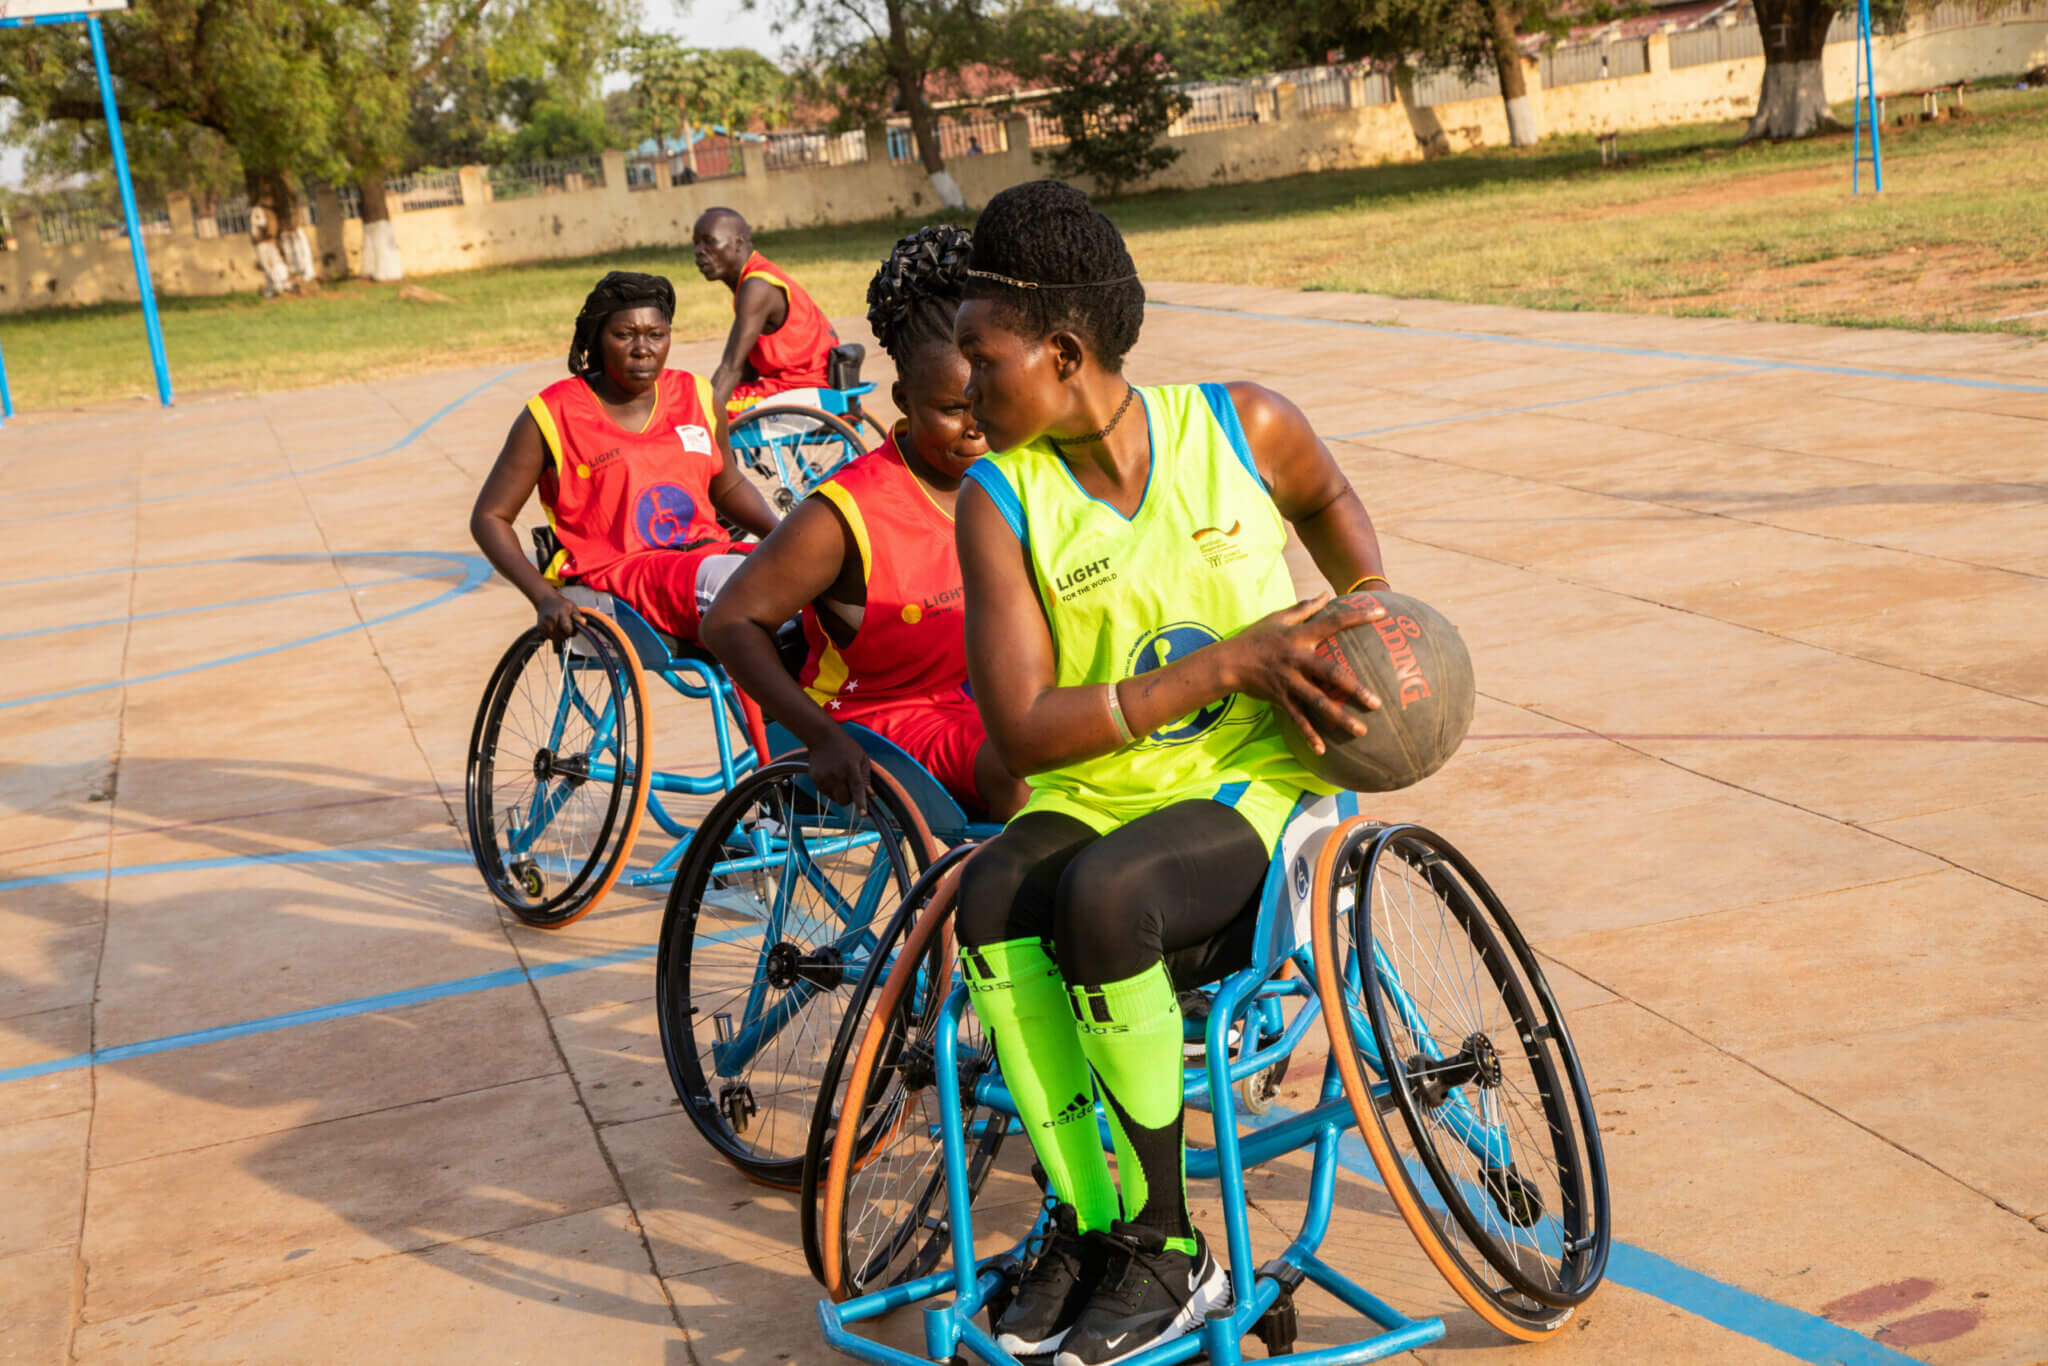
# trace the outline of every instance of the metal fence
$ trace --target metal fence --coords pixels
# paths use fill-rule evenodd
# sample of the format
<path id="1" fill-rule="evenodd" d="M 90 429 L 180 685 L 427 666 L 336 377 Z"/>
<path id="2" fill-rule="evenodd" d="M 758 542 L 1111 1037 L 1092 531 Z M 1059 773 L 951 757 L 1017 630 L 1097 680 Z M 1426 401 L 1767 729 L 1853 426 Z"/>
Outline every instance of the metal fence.
<path id="1" fill-rule="evenodd" d="M 1188 110 L 1169 127 L 1168 136 L 1176 136 L 1258 123 L 1273 118 L 1272 92 L 1262 83 L 1246 82 L 1183 84 L 1178 88 L 1191 102 Z"/>
<path id="2" fill-rule="evenodd" d="M 1457 68 L 1418 72 L 1414 84 L 1414 102 L 1418 108 L 1464 100 L 1500 97 L 1501 93 L 1497 70 L 1483 68 L 1469 76 Z"/>
<path id="3" fill-rule="evenodd" d="M 212 212 L 217 236 L 224 237 L 248 233 L 250 226 L 250 204 L 245 195 L 218 199 Z"/>
<path id="4" fill-rule="evenodd" d="M 606 181 L 602 156 L 591 155 L 551 160 L 507 163 L 491 166 L 487 172 L 492 200 L 518 199 L 545 194 L 604 188 Z"/>
<path id="5" fill-rule="evenodd" d="M 859 130 L 836 134 L 820 130 L 767 133 L 763 152 L 766 170 L 775 171 L 824 166 L 840 166 L 864 163 L 869 157 L 864 133 Z"/>
<path id="6" fill-rule="evenodd" d="M 409 175 L 392 178 L 386 181 L 387 194 L 396 200 L 401 211 L 410 212 L 430 208 L 459 206 L 464 203 L 459 171 L 423 171 Z"/>
<path id="7" fill-rule="evenodd" d="M 1008 150 L 1007 131 L 1003 119 L 988 111 L 972 111 L 962 115 L 947 114 L 940 117 L 936 126 L 942 155 L 949 159 L 974 155 L 1000 153 Z"/>
<path id="8" fill-rule="evenodd" d="M 39 240 L 47 246 L 124 239 L 127 235 L 126 223 L 119 208 L 85 199 L 63 198 L 38 202 L 33 209 Z M 145 236 L 169 233 L 170 225 L 167 205 L 137 204 L 138 225 Z"/>
<path id="9" fill-rule="evenodd" d="M 1542 85 L 1546 88 L 1644 74 L 1648 72 L 1648 41 L 1645 37 L 1598 43 L 1565 44 L 1546 50 L 1540 58 Z"/>

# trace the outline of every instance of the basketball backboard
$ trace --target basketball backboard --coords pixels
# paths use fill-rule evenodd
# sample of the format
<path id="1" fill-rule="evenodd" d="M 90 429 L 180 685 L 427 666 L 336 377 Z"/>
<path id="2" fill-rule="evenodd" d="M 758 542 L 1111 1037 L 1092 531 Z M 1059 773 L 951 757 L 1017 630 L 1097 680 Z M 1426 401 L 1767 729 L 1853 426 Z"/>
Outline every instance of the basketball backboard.
<path id="1" fill-rule="evenodd" d="M 129 0 L 0 0 L 0 20 L 38 18 L 53 15 L 99 13 L 129 9 Z"/>

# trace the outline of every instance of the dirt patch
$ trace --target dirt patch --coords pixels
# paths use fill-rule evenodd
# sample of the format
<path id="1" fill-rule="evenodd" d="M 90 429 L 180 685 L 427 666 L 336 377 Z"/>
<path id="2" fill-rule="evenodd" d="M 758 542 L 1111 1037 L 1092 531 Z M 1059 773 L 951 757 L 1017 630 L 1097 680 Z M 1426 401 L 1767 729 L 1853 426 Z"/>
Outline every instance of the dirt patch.
<path id="1" fill-rule="evenodd" d="M 1684 309 L 1776 320 L 1834 321 L 1846 318 L 1896 318 L 1933 326 L 2013 320 L 2007 325 L 2048 332 L 2048 275 L 2041 262 L 2011 262 L 1990 246 L 1956 244 L 1929 248 L 1904 248 L 1876 255 L 1846 256 L 1776 267 L 1761 259 L 1722 258 L 1727 278 L 1723 286 L 1645 300 L 1656 311 Z"/>
<path id="2" fill-rule="evenodd" d="M 1611 220 L 1650 216 L 1662 217 L 1697 210 L 1721 210 L 1733 205 L 1838 187 L 1842 177 L 1837 167 L 1799 169 L 1717 181 L 1677 193 L 1656 195 L 1636 202 L 1587 207 L 1568 216 L 1578 220 Z"/>

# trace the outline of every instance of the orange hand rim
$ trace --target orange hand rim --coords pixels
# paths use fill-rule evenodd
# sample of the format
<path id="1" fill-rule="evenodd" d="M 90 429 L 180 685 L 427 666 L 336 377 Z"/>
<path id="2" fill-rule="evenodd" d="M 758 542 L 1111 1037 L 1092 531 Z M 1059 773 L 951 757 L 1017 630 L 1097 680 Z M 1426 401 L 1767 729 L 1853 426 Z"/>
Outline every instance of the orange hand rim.
<path id="1" fill-rule="evenodd" d="M 1573 1315 L 1571 1310 L 1562 1311 L 1556 1323 L 1547 1328 L 1534 1327 L 1510 1317 L 1478 1286 L 1448 1248 L 1423 1207 L 1401 1163 L 1381 1129 L 1368 1080 L 1353 1049 L 1341 1045 L 1339 1033 L 1345 1002 L 1334 933 L 1336 858 L 1348 835 L 1359 826 L 1374 823 L 1369 817 L 1354 816 L 1339 824 L 1322 843 L 1314 871 L 1312 933 L 1316 988 L 1323 1011 L 1331 1056 L 1338 1066 L 1348 1104 L 1381 1178 L 1381 1183 L 1424 1252 L 1457 1295 L 1486 1322 L 1509 1337 L 1530 1343 L 1553 1337 Z"/>
<path id="2" fill-rule="evenodd" d="M 917 918 L 878 997 L 863 1033 L 846 1085 L 848 1096 L 860 1094 L 879 1054 L 886 1031 L 884 1022 L 891 1017 L 934 933 L 946 936 L 940 942 L 943 957 L 950 962 L 950 920 L 961 872 L 971 855 L 944 875 L 925 911 Z M 845 1210 L 846 1180 L 841 1174 L 859 1169 L 850 1165 L 860 1129 L 857 1115 L 854 1123 L 840 1123 L 835 1129 L 824 1192 L 824 1207 L 820 1230 L 824 1287 L 835 1301 L 843 1302 L 852 1295 L 841 1260 L 840 1232 Z"/>

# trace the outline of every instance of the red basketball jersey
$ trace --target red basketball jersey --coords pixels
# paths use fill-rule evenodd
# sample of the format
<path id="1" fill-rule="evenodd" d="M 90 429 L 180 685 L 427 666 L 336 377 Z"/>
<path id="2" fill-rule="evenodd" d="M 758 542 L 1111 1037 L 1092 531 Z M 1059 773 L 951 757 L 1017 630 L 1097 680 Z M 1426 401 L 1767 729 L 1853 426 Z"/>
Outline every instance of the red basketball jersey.
<path id="1" fill-rule="evenodd" d="M 906 466 L 893 438 L 850 464 L 814 494 L 830 500 L 851 529 L 861 557 L 867 598 L 862 623 L 847 646 L 838 647 L 824 631 L 815 604 L 806 607 L 801 620 L 811 652 L 799 677 L 812 697 L 836 719 L 845 720 L 906 703 L 970 698 L 964 646 L 962 585 L 952 520 Z"/>
<path id="2" fill-rule="evenodd" d="M 539 495 L 564 552 L 549 569 L 550 578 L 569 579 L 594 573 L 619 560 L 645 550 L 682 548 L 696 543 L 729 539 L 717 522 L 708 490 L 724 465 L 716 445 L 710 382 L 685 371 L 670 369 L 659 377 L 654 410 L 642 431 L 627 431 L 606 412 L 586 380 L 578 375 L 553 384 L 529 401 L 527 408 L 541 432 L 551 458 L 540 477 Z"/>
<path id="3" fill-rule="evenodd" d="M 741 282 L 762 277 L 784 291 L 788 305 L 785 320 L 773 333 L 762 333 L 746 357 L 766 389 L 773 392 L 803 388 L 821 388 L 827 385 L 829 351 L 839 343 L 836 333 L 808 293 L 787 274 L 757 251 L 752 254 L 742 270 Z"/>

